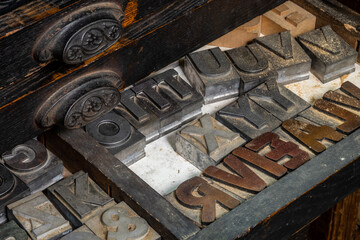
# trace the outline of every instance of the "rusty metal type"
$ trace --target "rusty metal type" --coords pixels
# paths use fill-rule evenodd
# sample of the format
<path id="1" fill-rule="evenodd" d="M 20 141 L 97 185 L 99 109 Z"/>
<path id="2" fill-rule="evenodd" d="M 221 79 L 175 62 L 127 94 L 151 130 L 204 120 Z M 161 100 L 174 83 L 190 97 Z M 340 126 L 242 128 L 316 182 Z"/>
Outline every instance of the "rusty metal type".
<path id="1" fill-rule="evenodd" d="M 341 90 L 345 92 L 351 96 L 359 100 L 360 100 L 360 88 L 357 87 L 357 86 L 350 82 L 346 82 L 341 85 Z"/>

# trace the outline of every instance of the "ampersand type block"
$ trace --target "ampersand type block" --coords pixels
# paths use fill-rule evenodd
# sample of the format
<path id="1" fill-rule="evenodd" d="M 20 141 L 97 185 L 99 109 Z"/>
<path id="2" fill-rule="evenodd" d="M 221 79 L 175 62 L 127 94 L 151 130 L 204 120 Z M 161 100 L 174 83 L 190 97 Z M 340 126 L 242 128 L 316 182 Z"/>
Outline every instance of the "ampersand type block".
<path id="1" fill-rule="evenodd" d="M 0 239 L 3 240 L 28 240 L 29 238 L 26 232 L 21 228 L 20 228 L 16 222 L 12 220 L 10 222 L 0 225 Z"/>
<path id="2" fill-rule="evenodd" d="M 60 239 L 61 240 L 102 240 L 92 232 L 87 226 L 84 225 L 79 228 L 73 231 Z"/>

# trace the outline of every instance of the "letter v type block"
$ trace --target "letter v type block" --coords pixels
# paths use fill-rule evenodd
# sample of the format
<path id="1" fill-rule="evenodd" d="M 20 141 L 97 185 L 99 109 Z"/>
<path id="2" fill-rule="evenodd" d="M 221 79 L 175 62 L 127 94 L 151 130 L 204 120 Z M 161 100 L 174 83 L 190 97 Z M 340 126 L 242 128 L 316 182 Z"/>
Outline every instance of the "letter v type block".
<path id="1" fill-rule="evenodd" d="M 83 223 L 96 214 L 114 205 L 115 203 L 112 198 L 107 195 L 98 185 L 89 178 L 87 173 L 80 171 L 54 185 L 48 189 L 49 197 L 54 203 L 71 222 L 75 227 L 79 227 L 83 225 Z"/>

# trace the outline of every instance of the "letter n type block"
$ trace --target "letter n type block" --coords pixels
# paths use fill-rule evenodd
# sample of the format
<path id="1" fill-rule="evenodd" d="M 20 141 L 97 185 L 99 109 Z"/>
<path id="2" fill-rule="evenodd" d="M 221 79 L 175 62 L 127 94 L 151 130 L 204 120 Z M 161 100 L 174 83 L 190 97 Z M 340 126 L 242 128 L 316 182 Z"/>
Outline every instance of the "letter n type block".
<path id="1" fill-rule="evenodd" d="M 177 133 L 175 147 L 176 152 L 178 153 L 195 166 L 201 170 L 202 170 L 209 166 L 219 163 L 223 157 L 224 157 L 235 148 L 245 143 L 245 141 L 239 134 L 232 131 L 209 115 L 204 115 L 204 116 L 185 127 Z"/>
<path id="2" fill-rule="evenodd" d="M 10 222 L 0 225 L 0 239 L 3 240 L 28 240 L 29 238 L 26 232 L 21 228 L 20 228 L 16 222 L 12 220 Z"/>
<path id="3" fill-rule="evenodd" d="M 71 231 L 71 227 L 68 221 L 64 219 L 64 218 L 55 207 L 49 200 L 42 192 L 38 192 L 14 203 L 8 205 L 9 214 L 24 228 L 32 239 L 40 240 L 57 239 Z"/>
<path id="4" fill-rule="evenodd" d="M 328 82 L 341 76 L 355 71 L 355 65 L 357 57 L 357 52 L 339 36 L 335 33 L 329 25 L 301 35 L 296 38 L 312 60 L 311 72 L 324 83 Z"/>
<path id="5" fill-rule="evenodd" d="M 104 211 L 90 219 L 84 224 L 90 229 L 101 239 L 116 239 L 114 240 L 123 239 L 156 240 L 160 240 L 160 235 L 153 229 L 149 225 L 145 220 L 137 215 L 124 201 Z"/>
<path id="6" fill-rule="evenodd" d="M 274 68 L 278 73 L 278 82 L 284 84 L 308 79 L 311 66 L 311 59 L 305 52 L 291 35 L 289 31 L 278 33 L 271 35 L 255 39 L 255 41 L 260 47 L 263 52 L 267 55 L 268 59 Z"/>
<path id="7" fill-rule="evenodd" d="M 102 240 L 92 232 L 87 226 L 83 225 L 83 226 L 77 229 L 63 237 L 59 240 Z"/>
<path id="8" fill-rule="evenodd" d="M 190 53 L 185 59 L 184 71 L 189 81 L 196 90 L 202 94 L 204 98 L 205 104 L 212 103 L 237 96 L 239 93 L 239 89 L 240 77 L 224 53 L 218 48 L 211 49 L 198 52 Z"/>
<path id="9" fill-rule="evenodd" d="M 115 204 L 112 198 L 107 195 L 93 180 L 89 178 L 87 173 L 80 171 L 52 186 L 48 189 L 49 197 L 54 203 L 74 226 L 79 227 L 86 221 L 93 216 Z"/>

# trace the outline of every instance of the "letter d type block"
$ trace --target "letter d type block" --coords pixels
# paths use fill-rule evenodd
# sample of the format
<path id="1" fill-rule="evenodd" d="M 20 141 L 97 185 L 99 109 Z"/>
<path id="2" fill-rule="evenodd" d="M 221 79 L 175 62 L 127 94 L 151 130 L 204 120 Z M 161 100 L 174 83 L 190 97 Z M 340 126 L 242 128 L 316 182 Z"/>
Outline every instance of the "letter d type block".
<path id="1" fill-rule="evenodd" d="M 178 153 L 195 166 L 201 170 L 204 170 L 207 166 L 215 165 L 220 162 L 222 158 L 229 154 L 234 149 L 245 143 L 245 141 L 239 134 L 232 131 L 209 115 L 204 115 L 204 116 L 185 127 L 177 133 L 175 147 L 176 152 Z"/>
<path id="2" fill-rule="evenodd" d="M 21 228 L 17 225 L 15 221 L 11 221 L 7 223 L 0 226 L 0 239 L 3 240 L 28 240 L 29 238 L 26 232 Z"/>

